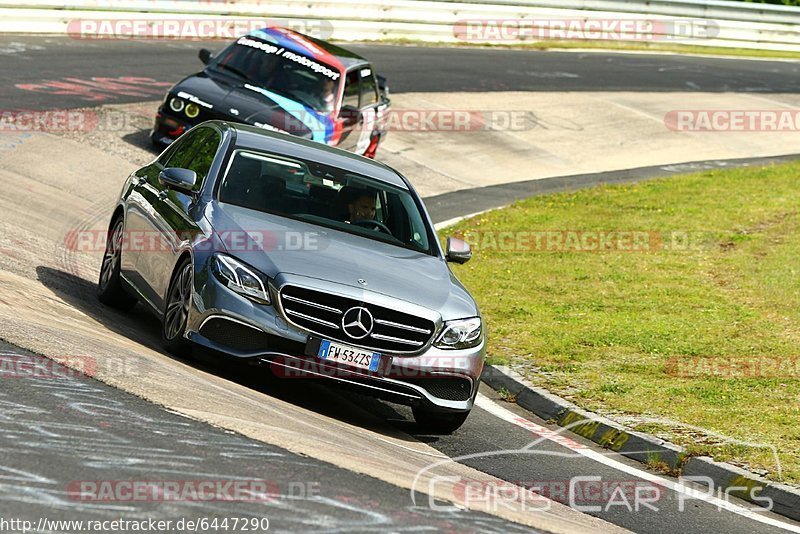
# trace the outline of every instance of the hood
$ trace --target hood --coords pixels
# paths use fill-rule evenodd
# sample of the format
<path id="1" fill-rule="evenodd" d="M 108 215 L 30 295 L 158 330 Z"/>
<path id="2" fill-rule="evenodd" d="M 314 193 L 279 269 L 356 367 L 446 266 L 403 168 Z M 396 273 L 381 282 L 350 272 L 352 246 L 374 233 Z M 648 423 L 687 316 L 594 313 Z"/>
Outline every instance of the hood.
<path id="1" fill-rule="evenodd" d="M 214 230 L 229 254 L 247 263 L 273 279 L 281 274 L 295 275 L 376 293 L 408 302 L 439 312 L 445 320 L 477 315 L 477 308 L 471 296 L 455 277 L 442 259 L 396 246 L 312 224 L 260 212 L 241 207 L 213 202 L 208 212 Z M 366 287 L 358 284 L 359 278 L 368 282 Z"/>
<path id="2" fill-rule="evenodd" d="M 273 128 L 299 136 L 323 142 L 327 142 L 333 134 L 333 120 L 305 105 L 281 94 L 276 93 L 240 79 L 221 75 L 211 75 L 207 70 L 182 80 L 174 86 L 171 92 L 175 94 L 183 92 L 212 106 L 209 110 L 214 118 L 236 121 L 262 127 Z"/>

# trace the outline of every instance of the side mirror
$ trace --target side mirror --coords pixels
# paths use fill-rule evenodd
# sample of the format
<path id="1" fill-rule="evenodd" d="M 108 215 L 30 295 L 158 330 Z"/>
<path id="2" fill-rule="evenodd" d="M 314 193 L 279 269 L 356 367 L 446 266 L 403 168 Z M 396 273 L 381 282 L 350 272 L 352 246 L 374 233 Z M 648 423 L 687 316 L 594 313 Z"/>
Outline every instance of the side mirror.
<path id="1" fill-rule="evenodd" d="M 389 101 L 389 89 L 387 81 L 385 77 L 381 75 L 377 75 L 378 87 L 383 100 L 385 101 Z"/>
<path id="2" fill-rule="evenodd" d="M 446 243 L 446 255 L 445 257 L 448 262 L 463 264 L 470 260 L 472 256 L 471 250 L 468 244 L 461 239 L 453 237 L 448 237 Z"/>
<path id="3" fill-rule="evenodd" d="M 210 51 L 204 48 L 199 50 L 198 55 L 199 59 L 201 60 L 203 64 L 207 65 L 208 64 L 210 60 L 212 55 Z"/>
<path id="4" fill-rule="evenodd" d="M 346 105 L 341 108 L 339 116 L 344 122 L 344 126 L 352 126 L 359 122 L 361 117 L 361 113 L 357 107 L 350 105 Z"/>
<path id="5" fill-rule="evenodd" d="M 164 187 L 188 194 L 191 194 L 197 178 L 195 172 L 187 169 L 171 167 L 161 171 L 159 175 L 159 181 Z"/>

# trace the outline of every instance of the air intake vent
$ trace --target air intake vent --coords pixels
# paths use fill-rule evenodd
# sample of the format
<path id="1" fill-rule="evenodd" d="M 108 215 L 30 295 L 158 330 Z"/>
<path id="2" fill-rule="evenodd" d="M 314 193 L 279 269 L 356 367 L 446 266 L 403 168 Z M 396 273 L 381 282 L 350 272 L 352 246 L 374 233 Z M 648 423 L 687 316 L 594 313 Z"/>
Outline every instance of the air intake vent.
<path id="1" fill-rule="evenodd" d="M 294 341 L 271 335 L 252 327 L 220 317 L 212 317 L 203 324 L 200 330 L 201 335 L 216 343 L 232 349 L 244 352 L 276 352 L 295 356 L 304 354 L 304 343 Z"/>
<path id="2" fill-rule="evenodd" d="M 448 377 L 432 377 L 420 377 L 408 379 L 404 379 L 405 382 L 411 383 L 424 389 L 431 395 L 438 398 L 453 401 L 465 401 L 469 399 L 472 391 L 472 383 L 468 378 Z"/>

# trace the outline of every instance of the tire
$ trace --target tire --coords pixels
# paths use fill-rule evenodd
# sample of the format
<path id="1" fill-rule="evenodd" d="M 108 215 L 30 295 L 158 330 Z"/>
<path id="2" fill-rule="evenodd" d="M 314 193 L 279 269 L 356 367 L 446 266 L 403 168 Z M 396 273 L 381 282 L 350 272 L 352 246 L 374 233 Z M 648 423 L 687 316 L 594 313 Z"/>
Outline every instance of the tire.
<path id="1" fill-rule="evenodd" d="M 441 413 L 433 412 L 418 408 L 411 408 L 417 425 L 421 430 L 427 433 L 447 435 L 451 434 L 461 427 L 464 423 L 469 415 L 470 411 L 453 413 Z"/>
<path id="2" fill-rule="evenodd" d="M 191 345 L 184 337 L 188 319 L 188 312 L 192 294 L 193 276 L 193 268 L 190 258 L 184 258 L 173 273 L 165 301 L 161 332 L 162 344 L 166 350 L 178 356 L 191 357 Z"/>
<path id="3" fill-rule="evenodd" d="M 97 297 L 102 303 L 123 311 L 128 311 L 136 304 L 137 300 L 125 291 L 120 274 L 123 243 L 124 221 L 122 217 L 118 217 L 112 224 L 107 236 L 106 245 L 101 266 L 97 289 Z"/>

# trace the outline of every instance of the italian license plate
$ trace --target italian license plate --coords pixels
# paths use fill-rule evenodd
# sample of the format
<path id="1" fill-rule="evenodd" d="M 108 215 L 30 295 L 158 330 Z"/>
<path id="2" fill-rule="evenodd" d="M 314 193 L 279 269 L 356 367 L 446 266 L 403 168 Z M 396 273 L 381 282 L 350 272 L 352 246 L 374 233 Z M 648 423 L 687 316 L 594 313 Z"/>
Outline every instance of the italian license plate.
<path id="1" fill-rule="evenodd" d="M 320 359 L 343 364 L 363 369 L 369 370 L 374 372 L 378 370 L 381 358 L 381 354 L 376 352 L 367 351 L 346 345 L 337 343 L 322 339 L 320 345 L 317 355 Z"/>

